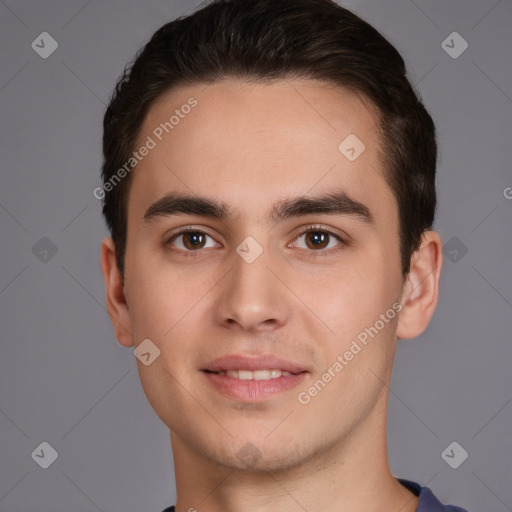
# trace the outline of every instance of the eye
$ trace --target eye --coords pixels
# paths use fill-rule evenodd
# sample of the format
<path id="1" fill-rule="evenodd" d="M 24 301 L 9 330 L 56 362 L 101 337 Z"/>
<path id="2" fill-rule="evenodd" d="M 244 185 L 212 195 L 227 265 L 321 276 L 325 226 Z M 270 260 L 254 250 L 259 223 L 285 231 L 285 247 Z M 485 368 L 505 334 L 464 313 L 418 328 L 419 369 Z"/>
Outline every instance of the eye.
<path id="1" fill-rule="evenodd" d="M 346 245 L 341 236 L 326 228 L 319 226 L 309 226 L 306 230 L 301 233 L 292 246 L 306 249 L 310 249 L 316 252 L 325 252 L 325 249 L 331 249 L 339 245 Z"/>
<path id="2" fill-rule="evenodd" d="M 294 247 L 308 251 L 310 257 L 321 256 L 326 256 L 330 253 L 343 248 L 349 244 L 338 234 L 326 227 L 314 225 L 315 226 L 309 226 L 287 247 Z M 202 249 L 221 247 L 212 237 L 205 232 L 189 226 L 180 231 L 171 235 L 163 244 L 169 251 L 184 256 L 194 257 L 198 256 L 202 253 Z"/>
<path id="3" fill-rule="evenodd" d="M 171 236 L 165 245 L 170 246 L 170 250 L 181 253 L 186 252 L 193 252 L 202 249 L 214 247 L 216 246 L 216 244 L 212 237 L 204 232 L 199 230 L 194 230 L 186 229 L 188 230 L 183 230 Z M 209 246 L 207 239 L 211 240 Z"/>

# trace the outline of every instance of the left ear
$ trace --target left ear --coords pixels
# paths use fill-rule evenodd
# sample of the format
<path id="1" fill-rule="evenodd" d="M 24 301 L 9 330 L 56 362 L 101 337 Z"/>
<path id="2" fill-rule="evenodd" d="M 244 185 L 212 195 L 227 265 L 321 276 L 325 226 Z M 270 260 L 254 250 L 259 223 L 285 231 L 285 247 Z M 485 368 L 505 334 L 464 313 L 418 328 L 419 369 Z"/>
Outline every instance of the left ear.
<path id="1" fill-rule="evenodd" d="M 404 339 L 417 337 L 426 329 L 432 317 L 438 302 L 439 284 L 442 266 L 442 243 L 439 235 L 436 231 L 431 230 L 424 232 L 419 249 L 412 254 L 410 270 L 404 283 L 402 298 L 402 309 L 399 316 L 397 331 L 397 337 Z"/>

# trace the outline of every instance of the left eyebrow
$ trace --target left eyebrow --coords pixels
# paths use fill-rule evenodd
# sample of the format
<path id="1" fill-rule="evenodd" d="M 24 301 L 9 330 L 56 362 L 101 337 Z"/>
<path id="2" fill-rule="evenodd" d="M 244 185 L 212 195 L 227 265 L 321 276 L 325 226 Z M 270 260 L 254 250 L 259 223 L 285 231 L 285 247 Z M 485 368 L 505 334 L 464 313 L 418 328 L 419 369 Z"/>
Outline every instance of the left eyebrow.
<path id="1" fill-rule="evenodd" d="M 304 196 L 285 200 L 274 205 L 271 211 L 270 219 L 276 223 L 289 218 L 314 214 L 347 215 L 353 216 L 366 223 L 373 224 L 374 220 L 369 208 L 362 203 L 350 197 L 343 191 L 336 191 L 325 195 L 309 197 Z"/>
<path id="2" fill-rule="evenodd" d="M 303 196 L 282 200 L 275 203 L 271 208 L 268 217 L 268 221 L 276 223 L 290 218 L 316 214 L 343 215 L 353 216 L 366 223 L 373 224 L 374 220 L 369 208 L 362 203 L 350 197 L 343 191 L 337 191 L 323 195 L 309 197 Z M 195 215 L 222 220 L 229 220 L 235 217 L 233 210 L 225 203 L 210 198 L 171 193 L 158 200 L 147 209 L 143 217 L 145 222 L 149 222 L 158 218 L 176 215 Z"/>

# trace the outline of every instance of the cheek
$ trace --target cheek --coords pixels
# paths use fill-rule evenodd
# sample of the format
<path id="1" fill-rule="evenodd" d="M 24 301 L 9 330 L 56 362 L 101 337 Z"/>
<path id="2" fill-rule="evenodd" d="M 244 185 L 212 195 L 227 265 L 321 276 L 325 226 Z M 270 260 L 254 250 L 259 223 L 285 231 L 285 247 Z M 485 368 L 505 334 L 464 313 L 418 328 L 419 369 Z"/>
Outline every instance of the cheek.
<path id="1" fill-rule="evenodd" d="M 130 299 L 132 321 L 137 328 L 138 336 L 153 338 L 157 341 L 169 337 L 177 324 L 182 321 L 186 321 L 187 316 L 205 293 L 204 289 L 208 286 L 207 280 L 184 274 L 175 266 L 169 264 L 154 250 L 139 251 L 139 253 L 131 252 L 131 259 L 127 259 L 126 273 L 127 287 Z"/>
<path id="2" fill-rule="evenodd" d="M 149 272 L 139 271 L 131 282 L 131 286 L 134 291 L 132 302 L 133 306 L 131 314 L 132 321 L 136 328 L 138 337 L 143 337 L 153 339 L 157 342 L 166 332 L 170 330 L 178 319 L 177 297 L 176 290 L 165 287 L 163 282 L 154 278 Z"/>
<path id="3" fill-rule="evenodd" d="M 201 343 L 205 342 L 203 331 L 212 318 L 211 305 L 211 296 L 208 292 L 215 286 L 215 279 L 210 279 L 203 273 L 197 272 L 192 275 L 183 273 L 176 269 L 152 264 L 141 267 L 131 274 L 133 278 L 129 284 L 133 295 L 131 316 L 136 344 L 147 338 L 154 342 L 160 350 L 160 363 L 163 367 L 161 371 L 167 370 L 182 382 L 186 381 L 192 376 L 186 371 L 195 367 L 197 355 L 201 353 Z M 148 385 L 158 387 L 160 381 L 148 375 Z M 167 382 L 169 375 L 162 374 L 163 381 Z M 167 385 L 175 385 L 173 378 Z"/>
<path id="4" fill-rule="evenodd" d="M 297 295 L 304 298 L 304 300 L 314 313 L 328 325 L 337 337 L 342 338 L 354 335 L 358 329 L 362 329 L 374 316 L 378 315 L 384 301 L 384 294 L 376 266 L 344 262 L 336 269 L 315 276 L 315 279 L 307 278 L 297 279 Z"/>
<path id="5" fill-rule="evenodd" d="M 349 267 L 341 268 L 315 283 L 303 283 L 302 292 L 303 296 L 308 298 L 308 306 L 330 330 L 324 329 L 325 334 L 321 336 L 316 333 L 316 340 L 326 358 L 322 361 L 327 369 L 336 362 L 338 356 L 346 355 L 347 365 L 334 381 L 343 382 L 347 379 L 352 380 L 366 379 L 370 376 L 368 368 L 372 368 L 379 375 L 389 366 L 390 356 L 393 352 L 398 313 L 393 305 L 397 306 L 396 300 L 398 296 L 399 280 L 395 272 L 385 268 L 383 259 L 361 259 Z M 334 384 L 331 388 L 336 388 L 338 384 Z"/>

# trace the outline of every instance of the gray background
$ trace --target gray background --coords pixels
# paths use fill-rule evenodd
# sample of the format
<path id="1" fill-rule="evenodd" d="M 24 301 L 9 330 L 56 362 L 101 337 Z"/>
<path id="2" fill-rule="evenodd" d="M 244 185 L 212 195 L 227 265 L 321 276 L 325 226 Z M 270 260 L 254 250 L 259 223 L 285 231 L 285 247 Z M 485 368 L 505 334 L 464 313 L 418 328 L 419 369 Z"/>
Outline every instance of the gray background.
<path id="1" fill-rule="evenodd" d="M 199 1 L 23 1 L 0 1 L 0 56 L 1 162 L 0 215 L 1 244 L 0 305 L 0 511 L 158 511 L 175 502 L 169 433 L 147 403 L 139 381 L 133 351 L 118 346 L 105 309 L 104 288 L 99 265 L 99 244 L 106 231 L 93 190 L 100 182 L 102 115 L 114 83 L 124 66 L 162 23 L 193 9 Z M 512 376 L 512 314 L 512 199 L 511 147 L 512 93 L 511 79 L 512 5 L 511 0 L 388 0 L 355 0 L 343 3 L 379 28 L 405 56 L 410 75 L 437 123 L 440 151 L 438 187 L 440 200 L 436 227 L 448 245 L 442 279 L 440 304 L 431 324 L 419 339 L 400 342 L 390 391 L 389 428 L 390 461 L 393 474 L 429 485 L 443 502 L 452 502 L 471 510 L 512 511 Z M 30 46 L 42 31 L 48 31 L 60 45 L 48 59 L 42 59 Z M 41 469 L 30 455 L 44 440 L 54 447 L 59 457 L 48 469 Z M 453 470 L 440 455 L 455 440 L 470 454 L 461 466 Z M 440 44 L 455 30 L 470 44 L 467 50 L 454 60 Z M 58 252 L 43 253 L 48 244 L 50 238 Z M 460 457 L 460 448 L 454 450 L 452 460 Z"/>

